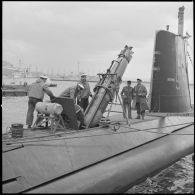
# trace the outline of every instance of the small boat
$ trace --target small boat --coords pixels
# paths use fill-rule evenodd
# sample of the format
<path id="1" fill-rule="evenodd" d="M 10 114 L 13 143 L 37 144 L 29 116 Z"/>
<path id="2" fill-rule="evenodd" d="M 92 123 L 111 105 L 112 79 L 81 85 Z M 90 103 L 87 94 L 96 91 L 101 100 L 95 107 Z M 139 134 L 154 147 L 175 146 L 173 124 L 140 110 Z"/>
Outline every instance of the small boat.
<path id="1" fill-rule="evenodd" d="M 17 84 L 13 83 L 13 84 L 2 85 L 2 96 L 27 96 L 28 94 L 28 90 L 29 86 L 25 81 L 24 84 Z M 47 83 L 49 87 L 57 87 L 57 84 L 56 83 L 52 83 L 50 79 L 48 79 Z"/>
<path id="2" fill-rule="evenodd" d="M 57 87 L 57 84 L 55 83 L 51 83 L 50 82 L 49 87 Z"/>
<path id="3" fill-rule="evenodd" d="M 27 96 L 28 94 L 28 86 L 26 82 L 22 85 L 13 84 L 7 85 L 2 85 L 2 96 Z"/>

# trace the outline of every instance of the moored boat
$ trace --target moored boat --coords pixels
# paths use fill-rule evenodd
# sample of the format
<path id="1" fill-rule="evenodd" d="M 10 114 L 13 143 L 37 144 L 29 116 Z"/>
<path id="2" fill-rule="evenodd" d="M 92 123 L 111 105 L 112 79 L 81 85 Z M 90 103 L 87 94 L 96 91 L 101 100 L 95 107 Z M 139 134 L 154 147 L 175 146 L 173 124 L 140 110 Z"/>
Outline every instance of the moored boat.
<path id="1" fill-rule="evenodd" d="M 2 87 L 2 96 L 27 96 L 28 94 L 28 87 L 27 83 L 22 84 L 24 85 L 18 85 L 14 84 L 4 85 Z"/>

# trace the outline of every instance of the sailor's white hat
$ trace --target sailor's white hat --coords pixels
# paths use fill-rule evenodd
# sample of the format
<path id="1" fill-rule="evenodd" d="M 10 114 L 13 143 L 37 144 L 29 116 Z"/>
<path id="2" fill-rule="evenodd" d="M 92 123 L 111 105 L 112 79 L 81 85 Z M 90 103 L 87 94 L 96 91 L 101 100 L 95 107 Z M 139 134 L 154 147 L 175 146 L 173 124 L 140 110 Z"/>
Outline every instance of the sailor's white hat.
<path id="1" fill-rule="evenodd" d="M 47 79 L 49 78 L 45 75 L 41 75 L 40 78 Z"/>
<path id="2" fill-rule="evenodd" d="M 84 86 L 82 84 L 78 83 L 78 86 L 83 89 L 84 89 Z"/>
<path id="3" fill-rule="evenodd" d="M 83 74 L 82 72 L 81 77 L 86 76 L 88 75 L 84 73 Z"/>
<path id="4" fill-rule="evenodd" d="M 137 78 L 137 81 L 143 81 L 139 78 Z"/>

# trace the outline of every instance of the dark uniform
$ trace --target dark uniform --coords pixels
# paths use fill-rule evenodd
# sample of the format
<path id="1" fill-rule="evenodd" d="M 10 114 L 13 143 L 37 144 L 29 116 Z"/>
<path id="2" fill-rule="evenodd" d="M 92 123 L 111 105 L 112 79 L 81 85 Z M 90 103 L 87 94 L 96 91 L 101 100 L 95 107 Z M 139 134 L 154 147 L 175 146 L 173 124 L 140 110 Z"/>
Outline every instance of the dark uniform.
<path id="1" fill-rule="evenodd" d="M 139 83 L 141 84 L 137 84 L 134 88 L 134 95 L 136 99 L 136 103 L 137 115 L 137 119 L 140 119 L 140 114 L 142 117 L 143 120 L 145 115 L 145 110 L 148 110 L 149 109 L 148 106 L 146 99 L 147 91 L 146 87 L 143 84 Z M 139 78 L 138 80 L 140 80 Z"/>
<path id="2" fill-rule="evenodd" d="M 84 113 L 82 109 L 79 105 L 76 104 L 76 100 L 78 96 L 79 93 L 82 92 L 82 91 L 84 88 L 85 87 L 81 84 L 76 84 L 78 85 L 74 86 L 68 88 L 61 93 L 59 97 L 65 97 L 72 98 L 74 101 L 75 105 L 75 109 L 77 117 L 77 120 L 80 121 L 81 125 L 80 123 L 80 126 L 85 126 L 85 122 Z M 83 87 L 78 87 L 81 86 Z M 64 117 L 63 114 L 62 116 Z M 80 88 L 81 90 L 79 90 Z"/>
<path id="3" fill-rule="evenodd" d="M 79 83 L 84 86 L 84 89 L 78 94 L 77 99 L 77 104 L 81 106 L 83 109 L 85 111 L 89 103 L 89 96 L 93 97 L 92 96 L 92 94 L 90 90 L 90 86 L 86 79 L 87 75 L 83 73 L 81 76 L 81 79 Z"/>
<path id="4" fill-rule="evenodd" d="M 77 86 L 72 86 L 68 88 L 62 92 L 61 93 L 59 96 L 60 97 L 65 97 L 72 98 L 76 104 L 76 99 L 79 92 L 77 89 Z"/>
<path id="5" fill-rule="evenodd" d="M 92 95 L 90 91 L 90 87 L 88 82 L 86 81 L 84 82 L 80 82 L 80 85 L 81 83 L 84 87 L 84 89 L 82 90 L 78 96 L 78 102 L 77 100 L 78 105 L 80 105 L 83 109 L 85 111 L 89 103 L 89 96 L 93 97 L 92 96 Z"/>
<path id="6" fill-rule="evenodd" d="M 126 113 L 127 109 L 128 111 L 128 118 L 130 119 L 132 118 L 131 111 L 131 103 L 133 96 L 133 87 L 132 87 L 130 85 L 123 87 L 123 88 L 121 92 L 121 95 L 123 103 L 123 105 L 125 113 Z"/>

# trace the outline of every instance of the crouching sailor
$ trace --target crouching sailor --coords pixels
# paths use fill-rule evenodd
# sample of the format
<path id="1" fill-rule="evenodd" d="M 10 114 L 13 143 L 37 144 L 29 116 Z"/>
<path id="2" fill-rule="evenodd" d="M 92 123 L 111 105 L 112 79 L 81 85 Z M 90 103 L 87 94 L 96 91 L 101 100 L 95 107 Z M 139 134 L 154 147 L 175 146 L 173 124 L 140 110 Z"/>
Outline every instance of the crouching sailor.
<path id="1" fill-rule="evenodd" d="M 55 97 L 50 89 L 49 89 L 47 84 L 46 83 L 48 77 L 44 75 L 41 75 L 39 79 L 35 80 L 37 81 L 33 83 L 29 86 L 28 95 L 29 98 L 28 103 L 28 108 L 26 120 L 26 124 L 28 128 L 31 128 L 31 126 L 33 122 L 33 115 L 35 108 L 37 102 L 42 102 L 44 97 L 45 92 L 50 97 L 51 100 L 55 98 Z"/>
<path id="2" fill-rule="evenodd" d="M 73 99 L 75 104 L 75 108 L 77 119 L 80 123 L 80 125 L 78 126 L 82 127 L 80 128 L 85 127 L 85 121 L 83 109 L 78 105 L 76 103 L 77 98 L 80 94 L 81 92 L 84 88 L 85 87 L 81 84 L 79 83 L 75 86 L 73 86 L 68 88 L 62 92 L 59 96 L 60 97 L 66 97 L 71 98 Z"/>

